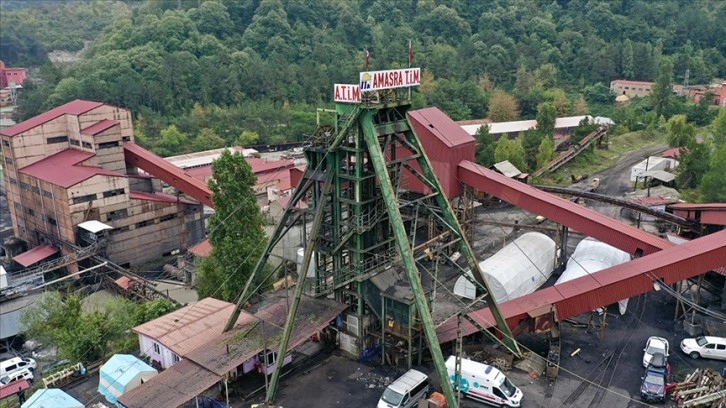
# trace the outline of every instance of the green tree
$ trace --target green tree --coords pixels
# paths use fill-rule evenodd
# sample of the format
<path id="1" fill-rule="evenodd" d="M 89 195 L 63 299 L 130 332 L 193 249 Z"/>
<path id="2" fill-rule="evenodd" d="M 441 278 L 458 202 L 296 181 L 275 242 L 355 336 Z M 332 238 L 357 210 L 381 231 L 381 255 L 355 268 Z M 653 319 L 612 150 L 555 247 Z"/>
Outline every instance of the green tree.
<path id="1" fill-rule="evenodd" d="M 712 155 L 708 169 L 703 176 L 700 186 L 703 199 L 706 202 L 722 203 L 726 202 L 726 144 L 722 144 Z"/>
<path id="2" fill-rule="evenodd" d="M 225 140 L 215 133 L 214 130 L 207 128 L 203 128 L 197 136 L 192 143 L 192 151 L 203 151 L 215 149 L 220 148 L 225 146 Z"/>
<path id="3" fill-rule="evenodd" d="M 525 132 L 522 139 L 522 145 L 524 149 L 527 166 L 526 168 L 520 168 L 520 170 L 524 171 L 528 169 L 535 169 L 537 165 L 536 155 L 543 139 L 551 137 L 536 129 L 532 129 Z"/>
<path id="4" fill-rule="evenodd" d="M 554 143 L 553 139 L 548 137 L 544 137 L 539 145 L 538 150 L 536 156 L 536 169 L 541 169 L 555 157 Z"/>
<path id="5" fill-rule="evenodd" d="M 709 169 L 711 150 L 710 144 L 706 141 L 699 144 L 694 141 L 688 145 L 684 153 L 682 149 L 681 159 L 678 166 L 676 179 L 677 185 L 681 188 L 697 188 L 704 175 Z"/>
<path id="6" fill-rule="evenodd" d="M 724 145 L 726 145 L 726 109 L 720 108 L 718 114 L 711 124 L 711 130 L 713 135 L 714 143 L 718 149 L 719 148 Z"/>
<path id="7" fill-rule="evenodd" d="M 675 115 L 668 120 L 665 127 L 668 141 L 670 147 L 677 147 L 688 146 L 695 141 L 696 128 L 695 125 L 688 123 L 685 115 Z"/>
<path id="8" fill-rule="evenodd" d="M 555 125 L 557 117 L 557 112 L 554 104 L 547 102 L 538 105 L 536 118 L 537 122 L 537 131 L 544 135 L 548 136 L 553 137 L 555 132 Z"/>
<path id="9" fill-rule="evenodd" d="M 494 122 L 503 122 L 517 120 L 519 116 L 517 101 L 514 97 L 503 91 L 497 89 L 490 98 L 488 109 L 488 118 Z"/>
<path id="10" fill-rule="evenodd" d="M 673 61 L 669 58 L 663 57 L 659 63 L 658 68 L 658 75 L 652 89 L 651 97 L 656 116 L 667 115 L 668 111 L 669 102 L 672 97 L 673 68 Z"/>
<path id="11" fill-rule="evenodd" d="M 509 139 L 505 134 L 497 141 L 494 155 L 495 163 L 498 163 L 507 160 L 521 171 L 526 171 L 527 167 L 524 148 L 522 144 L 521 138 Z"/>
<path id="12" fill-rule="evenodd" d="M 200 298 L 212 296 L 221 300 L 233 301 L 241 292 L 248 278 L 252 272 L 264 248 L 265 236 L 263 228 L 264 224 L 253 188 L 256 180 L 249 165 L 239 152 L 231 153 L 225 149 L 219 159 L 215 160 L 212 165 L 213 179 L 209 181 L 209 187 L 212 192 L 212 199 L 215 206 L 215 213 L 209 220 L 209 237 L 212 248 L 211 255 L 200 262 L 197 280 L 197 291 Z"/>
<path id="13" fill-rule="evenodd" d="M 249 146 L 257 144 L 259 141 L 259 134 L 256 132 L 248 130 L 244 130 L 237 139 L 237 143 L 242 146 Z"/>
<path id="14" fill-rule="evenodd" d="M 140 322 L 134 318 L 136 305 L 122 298 L 114 298 L 105 304 L 92 310 L 85 310 L 82 295 L 69 293 L 63 296 L 58 292 L 48 291 L 40 299 L 26 309 L 21 316 L 21 322 L 24 334 L 30 338 L 55 345 L 61 357 L 74 361 L 94 361 L 103 357 L 112 350 L 116 350 L 118 345 L 128 345 L 130 341 L 135 342 L 135 337 L 129 330 Z"/>
<path id="15" fill-rule="evenodd" d="M 633 46 L 632 42 L 628 37 L 623 43 L 623 47 L 621 53 L 621 71 L 624 79 L 634 79 L 635 77 Z"/>
<path id="16" fill-rule="evenodd" d="M 589 109 L 587 103 L 585 99 L 582 95 L 579 95 L 578 99 L 576 100 L 574 105 L 573 108 L 573 114 L 578 116 L 581 115 L 585 115 L 589 114 Z"/>
<path id="17" fill-rule="evenodd" d="M 161 138 L 157 142 L 155 148 L 153 149 L 155 153 L 164 156 L 172 155 L 186 150 L 188 142 L 187 136 L 179 131 L 179 130 L 175 125 L 171 125 L 160 132 Z"/>
<path id="18" fill-rule="evenodd" d="M 495 144 L 493 138 L 489 132 L 489 126 L 485 124 L 478 129 L 476 136 L 476 162 L 483 166 L 488 167 L 495 163 L 494 154 Z"/>

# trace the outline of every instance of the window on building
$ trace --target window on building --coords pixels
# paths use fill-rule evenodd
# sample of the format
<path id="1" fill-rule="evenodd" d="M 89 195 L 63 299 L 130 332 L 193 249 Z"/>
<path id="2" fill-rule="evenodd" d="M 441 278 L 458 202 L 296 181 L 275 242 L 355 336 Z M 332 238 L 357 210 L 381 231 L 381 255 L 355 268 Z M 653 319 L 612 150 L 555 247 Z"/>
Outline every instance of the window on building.
<path id="1" fill-rule="evenodd" d="M 84 141 L 85 142 L 82 142 L 83 149 L 84 148 L 92 149 L 92 144 Z"/>
<path id="2" fill-rule="evenodd" d="M 26 208 L 26 211 L 29 215 L 34 216 L 35 214 L 34 210 L 31 208 Z"/>
<path id="3" fill-rule="evenodd" d="M 126 209 L 119 209 L 121 210 L 112 211 L 108 213 L 107 214 L 107 221 L 111 221 L 113 220 L 120 219 L 128 217 L 128 210 Z"/>
<path id="4" fill-rule="evenodd" d="M 153 349 L 155 353 L 160 354 L 161 352 L 160 347 L 158 343 L 154 342 L 153 345 Z"/>
<path id="5" fill-rule="evenodd" d="M 21 189 L 25 190 L 30 191 L 30 185 L 21 181 L 20 184 Z"/>
<path id="6" fill-rule="evenodd" d="M 46 143 L 48 144 L 67 143 L 69 138 L 67 137 L 69 136 L 60 136 L 58 137 L 53 137 L 46 139 Z"/>
<path id="7" fill-rule="evenodd" d="M 50 217 L 46 217 L 48 222 L 51 225 L 55 225 L 53 226 L 57 225 L 57 221 L 54 218 Z"/>
<path id="8" fill-rule="evenodd" d="M 17 185 L 17 180 L 11 177 L 9 177 L 9 181 L 11 185 L 12 184 Z"/>
<path id="9" fill-rule="evenodd" d="M 40 194 L 40 190 L 39 187 L 33 186 L 31 186 L 31 191 L 36 194 Z"/>
<path id="10" fill-rule="evenodd" d="M 3 145 L 7 147 L 10 147 L 10 144 L 8 140 L 3 139 L 2 142 Z"/>
<path id="11" fill-rule="evenodd" d="M 76 146 L 80 146 L 80 141 L 76 139 L 70 139 L 69 141 L 70 145 Z"/>
<path id="12" fill-rule="evenodd" d="M 131 138 L 130 136 L 123 136 L 122 139 L 123 142 L 130 142 Z"/>
<path id="13" fill-rule="evenodd" d="M 92 201 L 96 199 L 97 198 L 96 194 L 90 194 L 88 195 L 73 197 L 73 204 L 78 204 Z"/>
<path id="14" fill-rule="evenodd" d="M 98 144 L 97 147 L 99 149 L 104 149 L 116 147 L 120 146 L 118 141 L 114 141 L 112 142 L 107 142 Z"/>
<path id="15" fill-rule="evenodd" d="M 153 220 L 146 220 L 135 224 L 136 229 L 137 228 L 141 228 L 145 227 L 149 225 L 153 225 Z"/>
<path id="16" fill-rule="evenodd" d="M 177 355 L 173 353 L 172 354 L 172 359 L 174 363 L 176 363 L 182 360 L 181 359 L 178 355 Z"/>
<path id="17" fill-rule="evenodd" d="M 42 190 L 42 195 L 49 198 L 52 198 L 53 196 L 52 192 L 46 190 Z"/>
<path id="18" fill-rule="evenodd" d="M 121 188 L 122 189 L 118 189 L 107 191 L 103 193 L 103 197 L 106 198 L 113 197 L 118 195 L 122 195 L 125 193 L 125 189 Z"/>
<path id="19" fill-rule="evenodd" d="M 126 232 L 130 230 L 128 226 L 123 226 L 125 227 L 114 228 L 116 229 L 111 230 L 110 234 L 113 235 L 115 235 L 121 233 Z"/>
<path id="20" fill-rule="evenodd" d="M 5 158 L 4 158 L 6 163 L 10 165 L 14 164 L 13 163 L 13 159 L 11 157 L 7 156 L 5 156 Z"/>
<path id="21" fill-rule="evenodd" d="M 168 214 L 170 215 L 166 215 L 159 218 L 159 221 L 162 222 L 168 221 L 172 220 L 176 218 L 176 214 Z"/>

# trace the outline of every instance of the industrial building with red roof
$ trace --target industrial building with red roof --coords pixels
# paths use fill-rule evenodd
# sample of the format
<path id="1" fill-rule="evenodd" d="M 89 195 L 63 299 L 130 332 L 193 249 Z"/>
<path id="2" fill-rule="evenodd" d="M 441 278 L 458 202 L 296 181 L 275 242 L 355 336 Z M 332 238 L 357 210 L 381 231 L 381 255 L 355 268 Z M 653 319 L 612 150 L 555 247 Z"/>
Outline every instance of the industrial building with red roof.
<path id="1" fill-rule="evenodd" d="M 89 220 L 99 221 L 109 226 L 106 250 L 107 258 L 120 265 L 137 265 L 177 250 L 184 250 L 204 238 L 202 205 L 196 201 L 163 193 L 160 180 L 138 173 L 135 163 L 127 163 L 126 150 L 133 147 L 135 152 L 154 155 L 133 144 L 132 116 L 128 110 L 94 101 L 74 100 L 0 132 L 8 204 L 15 235 L 29 243 L 31 247 L 43 247 L 47 238 L 68 244 L 51 250 L 30 252 L 33 256 L 20 257 L 23 266 L 30 266 L 60 252 L 62 256 L 70 254 L 84 232 L 77 225 Z M 73 272 L 77 266 L 73 263 L 70 267 Z"/>

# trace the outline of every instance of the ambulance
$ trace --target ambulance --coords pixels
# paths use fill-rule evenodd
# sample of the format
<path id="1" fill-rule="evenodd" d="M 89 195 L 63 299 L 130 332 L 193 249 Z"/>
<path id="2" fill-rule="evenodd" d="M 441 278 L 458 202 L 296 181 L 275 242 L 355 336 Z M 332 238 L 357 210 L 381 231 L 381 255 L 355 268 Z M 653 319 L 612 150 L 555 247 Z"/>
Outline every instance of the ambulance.
<path id="1" fill-rule="evenodd" d="M 524 393 L 517 387 L 499 370 L 495 367 L 470 360 L 461 358 L 461 373 L 459 379 L 455 374 L 455 356 L 450 356 L 446 362 L 447 374 L 455 390 L 458 388 L 464 396 L 483 402 L 497 406 L 520 407 Z"/>

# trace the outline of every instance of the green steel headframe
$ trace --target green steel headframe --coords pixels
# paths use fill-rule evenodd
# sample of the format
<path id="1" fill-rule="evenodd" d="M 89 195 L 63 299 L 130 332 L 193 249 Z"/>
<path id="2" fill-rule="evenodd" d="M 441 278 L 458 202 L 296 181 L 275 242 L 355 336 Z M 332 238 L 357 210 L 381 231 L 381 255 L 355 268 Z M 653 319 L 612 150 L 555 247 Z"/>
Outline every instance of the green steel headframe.
<path id="1" fill-rule="evenodd" d="M 279 357 L 286 354 L 300 300 L 304 292 L 316 296 L 334 295 L 337 300 L 348 303 L 355 314 L 362 317 L 364 306 L 362 287 L 366 280 L 395 264 L 402 267 L 410 284 L 421 325 L 449 406 L 456 407 L 453 388 L 448 378 L 443 355 L 439 345 L 428 301 L 414 254 L 414 234 L 408 234 L 398 195 L 404 169 L 426 184 L 432 192 L 419 202 L 433 203 L 437 223 L 456 243 L 474 277 L 474 283 L 485 292 L 484 298 L 492 311 L 506 346 L 518 356 L 519 351 L 510 331 L 492 297 L 453 209 L 448 201 L 425 153 L 406 116 L 411 104 L 408 100 L 399 101 L 397 91 L 374 93 L 361 105 L 336 105 L 337 125 L 318 128 L 305 152 L 308 165 L 298 186 L 253 273 L 249 279 L 224 330 L 232 329 L 239 316 L 242 307 L 256 290 L 252 290 L 252 283 L 262 272 L 272 250 L 296 221 L 310 214 L 314 215 L 293 300 L 279 347 Z M 282 365 L 277 365 L 268 388 L 267 401 L 274 401 Z M 306 283 L 307 271 L 312 262 L 315 273 L 312 282 Z M 300 210 L 296 204 L 307 197 L 310 210 Z M 416 163 L 421 170 L 416 170 L 411 163 Z"/>

